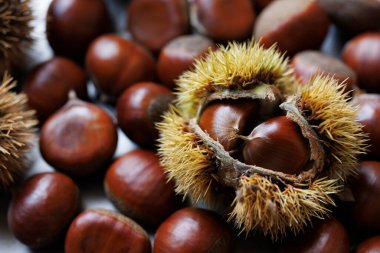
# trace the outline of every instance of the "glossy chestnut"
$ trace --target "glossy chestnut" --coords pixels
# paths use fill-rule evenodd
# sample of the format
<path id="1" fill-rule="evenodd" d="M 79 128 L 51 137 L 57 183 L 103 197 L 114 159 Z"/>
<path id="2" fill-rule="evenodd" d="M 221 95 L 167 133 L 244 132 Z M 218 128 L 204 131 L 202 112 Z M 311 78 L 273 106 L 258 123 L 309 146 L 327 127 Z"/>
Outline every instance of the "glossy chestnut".
<path id="1" fill-rule="evenodd" d="M 72 99 L 63 107 L 49 118 L 42 127 L 40 134 L 40 150 L 43 158 L 54 168 L 72 176 L 83 176 L 92 174 L 102 169 L 112 157 L 115 151 L 117 143 L 117 134 L 116 127 L 110 115 L 98 106 L 93 104 L 81 101 L 76 99 Z"/>
<path id="2" fill-rule="evenodd" d="M 254 29 L 254 36 L 257 40 L 261 38 L 261 42 L 265 47 L 269 47 L 276 43 L 279 49 L 283 52 L 291 56 L 303 50 L 310 49 L 318 49 L 321 45 L 327 33 L 329 25 L 329 19 L 324 9 L 318 5 L 315 0 L 308 1 L 300 0 L 276 0 L 269 5 L 261 12 L 256 21 Z"/>
<path id="3" fill-rule="evenodd" d="M 357 82 L 357 77 L 355 72 L 348 66 L 338 59 L 334 57 L 321 53 L 317 51 L 307 50 L 296 54 L 291 60 L 291 64 L 294 70 L 295 75 L 300 79 L 302 83 L 306 83 L 318 75 L 332 76 L 340 82 L 344 82 L 346 86 L 345 92 L 349 92 L 353 90 Z"/>
<path id="4" fill-rule="evenodd" d="M 358 227 L 377 231 L 380 230 L 380 220 L 378 219 L 378 215 L 380 211 L 380 162 L 372 161 L 364 161 L 360 163 L 358 170 L 358 175 L 353 181 L 351 187 L 352 193 L 355 200 L 352 206 L 351 212 L 351 219 Z"/>
<path id="5" fill-rule="evenodd" d="M 107 252 L 118 253 L 151 253 L 151 247 L 149 237 L 145 230 L 132 220 L 118 213 L 101 209 L 90 209 L 77 216 L 70 226 L 66 237 L 65 246 L 65 252 L 70 253 L 82 253 Z"/>
<path id="6" fill-rule="evenodd" d="M 38 174 L 28 179 L 14 194 L 8 213 L 8 224 L 13 233 L 18 240 L 32 248 L 39 248 L 47 246 L 55 240 L 66 228 L 79 210 L 79 189 L 71 179 L 63 174 L 55 172 L 47 172 Z"/>
<path id="7" fill-rule="evenodd" d="M 345 228 L 339 221 L 334 218 L 330 218 L 326 220 L 319 221 L 300 235 L 287 241 L 282 245 L 280 247 L 278 253 L 293 253 L 295 252 L 300 253 L 348 253 L 350 252 L 350 242 L 348 234 Z"/>
<path id="8" fill-rule="evenodd" d="M 374 236 L 360 243 L 357 247 L 355 251 L 355 253 L 373 253 L 380 252 L 380 236 Z"/>
<path id="9" fill-rule="evenodd" d="M 226 151 L 235 151 L 242 142 L 239 136 L 249 134 L 249 131 L 254 128 L 259 119 L 259 105 L 257 102 L 250 100 L 231 100 L 225 101 L 215 102 L 207 106 L 205 110 L 202 113 L 199 120 L 199 126 L 212 138 L 220 143 Z"/>
<path id="10" fill-rule="evenodd" d="M 120 96 L 124 90 L 134 83 L 142 81 L 149 81 L 153 79 L 155 74 L 155 63 L 153 57 L 144 48 L 133 42 L 117 35 L 107 34 L 96 39 L 90 46 L 87 52 L 86 59 L 86 69 L 90 77 L 94 82 L 97 87 L 102 93 L 111 98 L 116 98 Z"/>
<path id="11" fill-rule="evenodd" d="M 194 0 L 195 18 L 192 22 L 195 27 L 202 33 L 203 33 L 217 41 L 238 40 L 243 40 L 247 38 L 251 35 L 255 19 L 255 15 L 251 0 L 236 0 L 232 1 L 220 0 Z"/>
<path id="12" fill-rule="evenodd" d="M 342 53 L 342 57 L 346 64 L 352 68 L 357 74 L 359 83 L 359 87 L 369 92 L 380 93 L 380 33 L 366 33 L 355 37 L 346 43 Z"/>
<path id="13" fill-rule="evenodd" d="M 171 40 L 178 36 L 185 34 L 189 28 L 189 23 L 188 4 L 186 0 L 132 0 L 128 8 L 128 29 L 134 39 L 142 45 L 151 50 L 157 52 L 166 44 Z"/>
<path id="14" fill-rule="evenodd" d="M 214 47 L 215 45 L 211 40 L 206 37 L 199 35 L 185 35 L 176 38 L 170 41 L 161 51 L 158 60 L 157 65 L 157 69 L 158 75 L 161 81 L 170 88 L 173 89 L 175 88 L 175 80 L 185 71 L 191 69 L 196 58 L 204 57 L 209 49 Z"/>
<path id="15" fill-rule="evenodd" d="M 161 116 L 168 108 L 170 103 L 174 98 L 174 96 L 168 88 L 159 84 L 150 82 L 141 82 L 133 85 L 126 90 L 119 99 L 116 110 L 118 123 L 123 132 L 134 142 L 141 146 L 149 148 L 153 148 L 158 137 L 158 131 L 155 127 L 155 123 L 161 121 Z"/>
<path id="16" fill-rule="evenodd" d="M 208 210 L 196 208 L 184 208 L 174 213 L 160 225 L 155 236 L 153 253 L 171 253 L 176 252 L 187 253 L 191 253 L 195 252 L 200 253 L 232 253 L 234 249 L 232 234 L 227 225 L 217 214 Z"/>
<path id="17" fill-rule="evenodd" d="M 80 99 L 88 99 L 87 90 L 87 78 L 84 70 L 71 60 L 61 57 L 53 57 L 53 58 L 39 65 L 30 72 L 26 80 L 24 87 L 24 91 L 28 98 L 28 103 L 30 107 L 36 110 L 38 118 L 42 123 L 51 115 L 66 103 L 68 99 L 69 90 L 73 90 Z"/>
<path id="18" fill-rule="evenodd" d="M 358 107 L 357 116 L 357 120 L 364 126 L 363 131 L 369 135 L 369 142 L 368 153 L 365 157 L 373 159 L 378 159 L 380 155 L 380 131 L 379 127 L 380 121 L 380 95 L 376 94 L 361 94 L 355 97 L 355 103 Z"/>
<path id="19" fill-rule="evenodd" d="M 90 42 L 103 33 L 110 32 L 112 29 L 112 23 L 103 0 L 53 0 L 50 5 L 47 13 L 46 30 L 47 38 L 56 55 L 61 55 L 80 61 L 82 61 Z"/>
<path id="20" fill-rule="evenodd" d="M 280 116 L 268 120 L 255 127 L 246 139 L 243 149 L 243 158 L 245 163 L 259 166 L 265 168 L 289 174 L 295 174 L 300 172 L 308 161 L 310 154 L 308 141 L 302 134 L 300 127 L 296 123 L 284 116 Z"/>
<path id="21" fill-rule="evenodd" d="M 143 223 L 149 225 L 157 225 L 169 215 L 177 209 L 179 202 L 174 193 L 174 183 L 168 180 L 159 162 L 158 156 L 153 152 L 140 149 L 128 152 L 116 160 L 109 168 L 106 174 L 104 182 L 106 195 L 122 213 Z"/>

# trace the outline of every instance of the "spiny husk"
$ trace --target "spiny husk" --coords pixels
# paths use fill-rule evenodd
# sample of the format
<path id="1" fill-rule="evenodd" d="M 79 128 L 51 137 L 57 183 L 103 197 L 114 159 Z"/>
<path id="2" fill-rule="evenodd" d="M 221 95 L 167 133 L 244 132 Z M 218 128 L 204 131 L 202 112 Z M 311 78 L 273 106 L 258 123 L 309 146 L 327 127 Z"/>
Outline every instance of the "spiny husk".
<path id="1" fill-rule="evenodd" d="M 174 181 L 176 185 L 176 192 L 185 195 L 183 197 L 190 196 L 195 204 L 201 200 L 205 201 L 208 205 L 212 206 L 215 201 L 215 193 L 214 191 L 216 182 L 213 174 L 216 169 L 211 158 L 213 152 L 205 146 L 196 134 L 188 130 L 186 123 L 176 110 L 172 107 L 163 117 L 163 121 L 156 125 L 160 129 L 159 148 L 158 152 L 161 156 L 161 164 L 168 174 L 170 180 Z"/>
<path id="2" fill-rule="evenodd" d="M 324 178 L 306 182 L 302 185 L 293 186 L 287 183 L 282 190 L 277 183 L 274 182 L 270 179 L 257 174 L 247 176 L 243 176 L 240 181 L 241 186 L 233 203 L 234 208 L 230 216 L 230 220 L 234 220 L 237 227 L 246 233 L 255 229 L 257 229 L 266 235 L 270 235 L 275 241 L 278 237 L 283 237 L 289 229 L 296 234 L 304 228 L 310 222 L 313 217 L 317 217 L 324 218 L 329 212 L 328 205 L 333 205 L 334 203 L 332 196 L 341 190 L 341 186 L 337 180 Z"/>
<path id="3" fill-rule="evenodd" d="M 4 75 L 3 81 L 0 86 L 0 167 L 0 188 L 6 188 L 14 182 L 15 177 L 19 176 L 25 169 L 25 163 L 28 151 L 30 150 L 34 137 L 35 127 L 37 123 L 35 119 L 35 111 L 27 109 L 27 97 L 23 94 L 16 94 L 10 90 L 15 87 L 16 83 L 8 75 Z"/>
<path id="4" fill-rule="evenodd" d="M 32 41 L 31 33 L 32 29 L 30 22 L 33 18 L 30 6 L 30 0 L 0 0 L 0 73 L 3 73 L 13 65 L 17 65 L 23 59 L 24 50 L 28 48 Z"/>
<path id="5" fill-rule="evenodd" d="M 241 43 L 231 42 L 225 47 L 221 46 L 218 51 L 210 51 L 205 59 L 197 59 L 194 65 L 194 70 L 183 73 L 177 81 L 178 89 L 176 102 L 179 108 L 184 114 L 184 116 L 190 118 L 195 116 L 202 100 L 211 93 L 222 90 L 224 91 L 229 89 L 234 91 L 248 89 L 260 83 L 275 85 L 284 93 L 292 93 L 296 89 L 295 80 L 290 69 L 288 67 L 288 61 L 283 54 L 279 53 L 274 46 L 268 49 L 263 48 L 260 44 L 253 41 L 246 43 Z"/>
<path id="6" fill-rule="evenodd" d="M 349 94 L 344 92 L 345 88 L 344 84 L 331 77 L 318 76 L 313 79 L 302 89 L 299 95 L 292 99 L 296 101 L 297 105 L 306 117 L 307 121 L 313 124 L 318 123 L 314 127 L 320 137 L 322 144 L 328 152 L 329 159 L 327 168 L 332 177 L 339 177 L 344 180 L 348 176 L 354 173 L 358 165 L 358 156 L 366 152 L 367 149 L 368 137 L 362 130 L 363 126 L 356 120 L 356 116 L 357 108 L 350 104 L 350 99 Z"/>

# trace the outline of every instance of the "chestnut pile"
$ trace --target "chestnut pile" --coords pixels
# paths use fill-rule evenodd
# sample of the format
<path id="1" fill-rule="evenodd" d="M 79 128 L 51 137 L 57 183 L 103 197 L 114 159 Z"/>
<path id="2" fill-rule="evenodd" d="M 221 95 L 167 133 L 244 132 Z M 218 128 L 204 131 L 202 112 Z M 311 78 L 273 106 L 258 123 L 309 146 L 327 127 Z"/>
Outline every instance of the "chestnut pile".
<path id="1" fill-rule="evenodd" d="M 5 148 L 0 140 L 0 189 L 7 205 L 7 229 L 21 242 L 32 249 L 72 253 L 203 253 L 262 252 L 367 253 L 380 251 L 380 129 L 380 2 L 368 0 L 105 0 L 51 0 L 46 15 L 46 38 L 54 54 L 51 59 L 37 64 L 24 74 L 22 64 L 13 58 L 27 57 L 25 48 L 33 44 L 31 2 L 27 0 L 0 0 L 0 57 L 0 71 L 17 77 L 39 124 L 36 139 L 41 156 L 52 169 L 18 180 L 33 160 L 24 154 L 29 146 L 18 140 L 30 139 L 35 123 L 33 112 L 19 113 L 10 96 L 0 96 L 1 118 L 27 122 L 18 131 L 1 122 L 1 136 L 12 149 Z M 113 209 L 85 207 L 81 193 L 87 183 L 101 190 L 104 200 L 113 205 Z M 120 155 L 116 151 L 120 146 L 120 135 L 124 135 L 137 146 Z M 328 45 L 335 45 L 335 55 L 326 53 Z M 5 182 L 5 172 L 13 177 Z M 23 11 L 14 11 L 21 5 Z"/>

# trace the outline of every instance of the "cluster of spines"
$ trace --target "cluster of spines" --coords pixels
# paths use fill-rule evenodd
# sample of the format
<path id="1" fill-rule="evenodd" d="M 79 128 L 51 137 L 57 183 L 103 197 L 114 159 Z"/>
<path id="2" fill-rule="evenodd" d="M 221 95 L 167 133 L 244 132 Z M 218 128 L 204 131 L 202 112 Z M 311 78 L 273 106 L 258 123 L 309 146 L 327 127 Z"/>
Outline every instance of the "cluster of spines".
<path id="1" fill-rule="evenodd" d="M 292 75 L 292 71 L 288 68 L 288 61 L 283 54 L 279 53 L 274 46 L 268 49 L 263 48 L 260 44 L 253 41 L 242 43 L 231 42 L 225 47 L 221 46 L 218 51 L 210 51 L 205 58 L 197 60 L 194 65 L 194 70 L 183 73 L 177 82 L 178 86 L 178 96 L 177 103 L 180 110 L 184 112 L 186 117 L 194 117 L 201 101 L 201 99 L 218 89 L 231 89 L 238 88 L 243 89 L 260 83 L 277 85 L 280 89 L 288 91 L 293 90 L 295 79 Z"/>
<path id="2" fill-rule="evenodd" d="M 35 112 L 27 109 L 27 97 L 23 94 L 16 94 L 10 90 L 15 87 L 16 83 L 7 75 L 5 75 L 0 86 L 0 167 L 0 187 L 5 188 L 13 183 L 15 177 L 22 173 L 25 168 L 25 163 L 28 151 L 30 150 L 34 137 L 35 128 L 34 127 L 37 123 L 34 116 Z"/>

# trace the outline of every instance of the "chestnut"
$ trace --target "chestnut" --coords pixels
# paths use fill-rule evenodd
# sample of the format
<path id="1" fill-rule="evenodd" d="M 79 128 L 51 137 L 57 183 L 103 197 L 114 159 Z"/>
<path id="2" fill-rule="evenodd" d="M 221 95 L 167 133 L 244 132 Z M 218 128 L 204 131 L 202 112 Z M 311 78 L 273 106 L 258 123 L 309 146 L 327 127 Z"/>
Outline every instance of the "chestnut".
<path id="1" fill-rule="evenodd" d="M 329 23 L 329 18 L 323 8 L 319 6 L 315 0 L 308 1 L 302 0 L 276 0 L 267 6 L 260 14 L 257 18 L 254 29 L 254 38 L 261 39 L 261 43 L 268 48 L 276 43 L 279 49 L 290 56 L 292 56 L 300 51 L 308 49 L 318 49 L 321 45 L 328 31 Z"/>
<path id="2" fill-rule="evenodd" d="M 296 123 L 284 116 L 280 116 L 268 120 L 255 127 L 246 139 L 243 149 L 243 158 L 245 163 L 255 165 L 276 171 L 280 171 L 289 174 L 295 174 L 301 171 L 306 164 L 310 156 L 309 145 L 307 139 L 303 136 L 300 128 Z"/>
<path id="3" fill-rule="evenodd" d="M 84 176 L 89 175 L 98 171 L 111 159 L 115 151 L 117 143 L 117 133 L 115 124 L 109 114 L 96 105 L 75 99 L 72 99 L 63 107 L 49 118 L 42 127 L 40 134 L 40 150 L 43 158 L 54 168 L 72 176 Z"/>
<path id="4" fill-rule="evenodd" d="M 355 200 L 352 205 L 351 212 L 351 220 L 360 228 L 371 230 L 380 230 L 380 221 L 378 217 L 380 210 L 380 162 L 374 161 L 362 161 L 359 166 L 358 171 L 358 175 L 351 184 L 351 188 L 353 196 Z"/>
<path id="5" fill-rule="evenodd" d="M 232 234 L 227 224 L 215 213 L 208 210 L 197 208 L 184 208 L 174 213 L 162 223 L 155 234 L 153 252 L 156 253 L 171 253 L 176 252 L 187 253 L 191 253 L 195 252 L 200 253 L 232 253 L 234 249 Z"/>
<path id="6" fill-rule="evenodd" d="M 127 23 L 128 29 L 134 40 L 152 51 L 157 52 L 166 44 L 171 40 L 180 35 L 187 33 L 189 26 L 189 22 L 188 5 L 186 0 L 132 0 L 128 8 L 128 21 Z"/>
<path id="7" fill-rule="evenodd" d="M 212 138 L 220 143 L 226 151 L 233 151 L 237 149 L 241 140 L 238 136 L 248 134 L 250 130 L 254 127 L 254 123 L 259 119 L 259 105 L 256 101 L 250 100 L 242 100 L 225 100 L 213 103 L 207 106 L 201 114 L 199 121 L 199 126 Z"/>
<path id="8" fill-rule="evenodd" d="M 112 31 L 112 23 L 103 0 L 53 0 L 50 4 L 47 15 L 46 28 L 46 32 L 49 43 L 56 55 L 61 55 L 80 61 L 82 61 L 88 47 L 92 40 L 104 33 Z"/>
<path id="9" fill-rule="evenodd" d="M 380 65 L 380 33 L 366 33 L 355 37 L 346 43 L 342 53 L 342 57 L 346 64 L 352 68 L 358 74 L 359 87 L 366 90 L 367 92 L 380 93 L 380 71 L 379 73 Z"/>
<path id="10" fill-rule="evenodd" d="M 209 48 L 213 48 L 215 43 L 206 37 L 199 35 L 193 34 L 195 35 L 184 35 L 176 38 L 170 41 L 160 52 L 157 64 L 157 69 L 158 75 L 161 81 L 170 88 L 173 89 L 175 88 L 175 80 L 186 70 L 190 69 L 193 65 L 196 58 L 204 57 L 207 52 Z"/>
<path id="11" fill-rule="evenodd" d="M 369 238 L 362 242 L 358 245 L 355 251 L 355 253 L 373 253 L 380 252 L 380 236 L 374 236 L 370 238 Z"/>
<path id="12" fill-rule="evenodd" d="M 275 0 L 252 0 L 254 6 L 256 11 L 259 12 L 260 12 L 265 8 L 273 1 Z"/>
<path id="13" fill-rule="evenodd" d="M 355 97 L 355 103 L 358 107 L 357 115 L 356 117 L 359 122 L 364 126 L 363 131 L 369 135 L 369 141 L 368 154 L 364 157 L 374 159 L 378 159 L 380 155 L 380 131 L 379 127 L 380 121 L 380 95 L 376 94 L 361 94 Z"/>
<path id="14" fill-rule="evenodd" d="M 380 2 L 371 0 L 318 0 L 318 2 L 328 13 L 334 23 L 337 26 L 345 32 L 352 34 L 356 34 L 363 33 L 369 31 L 376 31 L 380 30 Z"/>
<path id="15" fill-rule="evenodd" d="M 157 225 L 179 207 L 179 202 L 174 193 L 174 183 L 168 180 L 160 164 L 158 156 L 153 152 L 139 149 L 131 151 L 118 158 L 109 168 L 106 174 L 104 182 L 105 190 L 107 196 L 122 213 L 147 225 Z"/>
<path id="16" fill-rule="evenodd" d="M 13 233 L 18 240 L 32 248 L 39 248 L 47 246 L 55 240 L 64 230 L 69 224 L 79 209 L 79 189 L 71 179 L 63 174 L 56 172 L 48 172 L 35 175 L 27 179 L 25 183 L 15 192 L 10 205 L 8 213 L 8 224 Z"/>
<path id="17" fill-rule="evenodd" d="M 66 103 L 68 99 L 68 94 L 70 90 L 73 90 L 80 99 L 88 99 L 87 90 L 87 79 L 84 70 L 74 62 L 66 58 L 60 57 L 53 57 L 53 58 L 37 66 L 29 73 L 24 86 L 24 91 L 28 98 L 28 103 L 30 107 L 36 110 L 38 118 L 42 123 L 51 115 Z"/>
<path id="18" fill-rule="evenodd" d="M 149 81 L 153 79 L 155 74 L 155 63 L 151 54 L 142 47 L 131 41 L 123 38 L 117 35 L 107 34 L 96 39 L 90 46 L 87 52 L 86 59 L 86 69 L 90 77 L 100 91 L 111 98 L 118 98 L 124 90 L 134 83 L 142 81 Z"/>
<path id="19" fill-rule="evenodd" d="M 124 91 L 121 97 L 119 98 L 116 110 L 118 123 L 123 132 L 134 142 L 141 146 L 149 148 L 153 148 L 158 137 L 158 131 L 155 127 L 155 123 L 159 122 L 163 113 L 167 110 L 170 103 L 175 97 L 169 89 L 159 84 L 150 82 L 141 82 L 133 85 Z"/>
<path id="20" fill-rule="evenodd" d="M 355 72 L 350 67 L 345 64 L 340 60 L 334 57 L 312 50 L 308 50 L 297 53 L 292 59 L 291 64 L 294 70 L 295 75 L 305 84 L 318 75 L 328 75 L 333 77 L 340 82 L 344 82 L 346 86 L 345 92 L 349 92 L 352 91 L 357 81 L 357 77 Z"/>
<path id="21" fill-rule="evenodd" d="M 232 1 L 220 0 L 196 0 L 194 2 L 195 16 L 191 16 L 196 18 L 192 20 L 193 25 L 202 33 L 203 33 L 217 41 L 238 40 L 243 40 L 249 37 L 252 33 L 252 29 L 255 19 L 255 15 L 253 6 L 251 0 L 236 0 Z"/>
<path id="22" fill-rule="evenodd" d="M 295 253 L 293 252 L 302 253 L 350 253 L 350 243 L 348 234 L 345 228 L 339 221 L 334 218 L 329 218 L 329 219 L 317 222 L 314 226 L 307 229 L 300 235 L 287 241 L 282 245 L 280 247 L 278 251 L 280 253 Z"/>
<path id="23" fill-rule="evenodd" d="M 145 230 L 132 220 L 118 213 L 102 209 L 90 209 L 77 216 L 71 224 L 66 236 L 65 247 L 65 253 L 91 253 L 95 252 L 130 253 L 151 253 L 151 247 L 149 237 Z"/>

